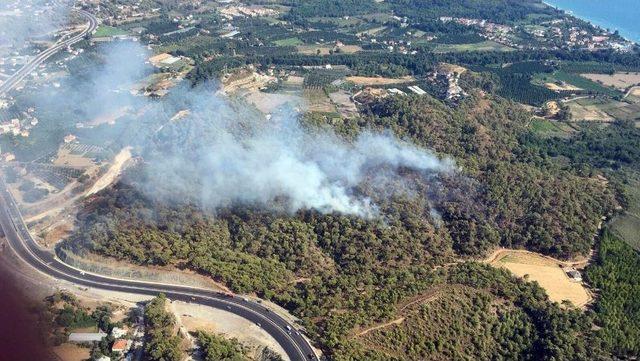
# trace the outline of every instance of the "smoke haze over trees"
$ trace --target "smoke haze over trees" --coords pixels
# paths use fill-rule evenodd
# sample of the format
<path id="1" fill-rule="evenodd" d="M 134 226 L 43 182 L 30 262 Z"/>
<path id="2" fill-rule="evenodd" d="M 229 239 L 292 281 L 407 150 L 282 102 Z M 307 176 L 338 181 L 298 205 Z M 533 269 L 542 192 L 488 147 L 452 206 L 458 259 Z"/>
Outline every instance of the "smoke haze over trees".
<path id="1" fill-rule="evenodd" d="M 128 94 L 131 88 L 152 71 L 145 63 L 148 52 L 136 43 L 116 43 L 99 48 L 97 66 L 79 79 L 71 79 L 53 94 L 35 95 L 31 101 L 60 115 L 70 109 L 88 119 L 119 109 L 137 109 L 140 114 L 127 117 L 114 126 L 105 125 L 78 132 L 94 139 L 111 139 L 113 149 L 130 145 L 144 158 L 146 178 L 143 189 L 150 196 L 172 201 L 184 199 L 209 209 L 236 203 L 253 204 L 270 207 L 278 200 L 279 207 L 292 212 L 302 208 L 312 208 L 325 212 L 335 211 L 368 217 L 376 214 L 376 206 L 353 190 L 365 179 L 374 175 L 375 183 L 381 187 L 396 178 L 400 169 L 418 170 L 427 178 L 441 172 L 455 171 L 452 161 L 398 139 L 389 131 L 365 131 L 352 141 L 346 141 L 327 129 L 311 129 L 300 124 L 294 104 L 284 106 L 268 119 L 245 104 L 218 96 L 216 84 L 206 84 L 195 87 L 177 85 L 166 97 L 156 100 Z"/>

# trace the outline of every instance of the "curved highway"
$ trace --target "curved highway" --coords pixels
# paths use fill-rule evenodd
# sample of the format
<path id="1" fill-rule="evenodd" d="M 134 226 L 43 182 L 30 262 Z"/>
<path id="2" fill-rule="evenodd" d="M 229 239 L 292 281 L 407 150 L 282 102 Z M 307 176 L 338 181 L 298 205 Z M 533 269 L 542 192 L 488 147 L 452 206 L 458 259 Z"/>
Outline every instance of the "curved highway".
<path id="1" fill-rule="evenodd" d="M 98 21 L 92 14 L 80 9 L 75 10 L 88 19 L 87 27 L 80 33 L 66 40 L 57 43 L 39 54 L 21 68 L 3 83 L 0 86 L 0 96 L 11 90 L 22 80 L 27 76 L 43 62 L 50 57 L 59 51 L 82 40 L 86 35 L 91 33 L 98 27 Z"/>
<path id="2" fill-rule="evenodd" d="M 306 340 L 293 326 L 280 316 L 259 304 L 238 296 L 210 290 L 186 286 L 164 284 L 142 281 L 118 279 L 90 273 L 71 267 L 60 260 L 49 250 L 40 247 L 34 240 L 28 230 L 22 218 L 18 208 L 4 181 L 0 178 L 0 225 L 11 248 L 20 258 L 41 272 L 54 278 L 67 281 L 81 286 L 146 295 L 156 295 L 163 292 L 169 299 L 200 304 L 228 311 L 247 319 L 260 326 L 276 340 L 283 348 L 291 360 L 318 360 L 310 345 Z"/>
<path id="3" fill-rule="evenodd" d="M 52 251 L 40 247 L 32 238 L 17 206 L 3 179 L 0 178 L 0 225 L 11 248 L 21 259 L 39 271 L 51 277 L 87 287 L 145 295 L 156 295 L 163 292 L 170 299 L 204 305 L 228 311 L 255 323 L 272 336 L 281 346 L 292 361 L 303 360 L 319 360 L 305 338 L 289 323 L 285 319 L 259 304 L 238 296 L 194 287 L 113 278 L 83 271 L 70 266 L 58 259 Z M 97 28 L 97 19 L 91 14 L 83 10 L 76 10 L 89 19 L 87 28 L 74 37 L 58 43 L 42 52 L 3 83 L 0 87 L 0 96 L 11 90 L 40 64 L 58 51 L 81 40 Z"/>

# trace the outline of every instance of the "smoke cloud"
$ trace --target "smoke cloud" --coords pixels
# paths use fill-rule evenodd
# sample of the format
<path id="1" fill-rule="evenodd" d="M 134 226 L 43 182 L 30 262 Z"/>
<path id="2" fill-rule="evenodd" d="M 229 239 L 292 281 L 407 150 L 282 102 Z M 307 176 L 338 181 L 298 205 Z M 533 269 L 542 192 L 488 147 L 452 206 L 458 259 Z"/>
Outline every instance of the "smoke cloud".
<path id="1" fill-rule="evenodd" d="M 358 191 L 358 186 L 373 175 L 383 184 L 400 183 L 389 181 L 399 178 L 398 169 L 411 169 L 427 175 L 454 170 L 453 161 L 439 158 L 431 152 L 398 139 L 389 132 L 364 131 L 354 139 L 346 140 L 326 129 L 309 129 L 301 125 L 293 106 L 280 108 L 269 119 L 243 102 L 222 96 L 212 84 L 194 88 L 184 83 L 174 87 L 168 95 L 158 100 L 132 95 L 131 87 L 152 71 L 144 60 L 149 55 L 144 47 L 134 42 L 111 44 L 100 48 L 102 62 L 81 79 L 70 79 L 58 89 L 51 89 L 47 96 L 34 100 L 40 107 L 79 114 L 87 121 L 102 113 L 124 108 L 130 109 L 127 117 L 123 117 L 114 125 L 102 124 L 73 131 L 81 137 L 105 140 L 118 147 L 133 146 L 135 153 L 143 158 L 143 182 L 134 182 L 145 194 L 163 201 L 190 201 L 208 209 L 242 204 L 281 209 L 292 212 L 302 209 L 315 209 L 321 212 L 337 212 L 365 217 L 376 216 L 377 209 L 373 201 Z M 381 189 L 381 195 L 390 193 L 388 189 Z"/>
<path id="2" fill-rule="evenodd" d="M 203 207 L 214 208 L 240 203 L 272 207 L 275 201 L 283 198 L 289 212 L 308 207 L 323 212 L 335 212 L 370 217 L 376 215 L 376 209 L 371 200 L 354 192 L 354 188 L 374 172 L 384 168 L 384 177 L 397 177 L 396 169 L 405 168 L 417 170 L 426 174 L 453 170 L 453 162 L 440 160 L 430 152 L 396 139 L 390 134 L 383 134 L 365 131 L 350 143 L 327 130 L 305 130 L 290 111 L 284 110 L 267 121 L 231 108 L 223 99 L 209 101 L 204 111 L 162 128 L 162 148 L 148 155 L 145 169 L 147 193 L 175 200 L 191 193 Z"/>
<path id="3" fill-rule="evenodd" d="M 37 38 L 48 39 L 52 32 L 56 31 L 65 26 L 69 17 L 70 1 L 66 0 L 51 1 L 45 0 L 9 0 L 0 2 L 0 48 L 4 47 L 17 48 L 27 44 L 27 40 Z"/>

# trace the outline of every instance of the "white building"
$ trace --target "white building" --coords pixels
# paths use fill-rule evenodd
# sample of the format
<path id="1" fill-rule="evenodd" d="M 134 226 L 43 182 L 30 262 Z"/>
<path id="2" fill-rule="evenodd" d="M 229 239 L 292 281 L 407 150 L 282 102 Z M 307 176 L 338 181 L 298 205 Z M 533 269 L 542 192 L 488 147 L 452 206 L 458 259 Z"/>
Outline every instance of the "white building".
<path id="1" fill-rule="evenodd" d="M 114 327 L 111 332 L 111 336 L 117 339 L 120 338 L 121 338 L 127 334 L 127 332 L 125 329 L 117 327 Z"/>

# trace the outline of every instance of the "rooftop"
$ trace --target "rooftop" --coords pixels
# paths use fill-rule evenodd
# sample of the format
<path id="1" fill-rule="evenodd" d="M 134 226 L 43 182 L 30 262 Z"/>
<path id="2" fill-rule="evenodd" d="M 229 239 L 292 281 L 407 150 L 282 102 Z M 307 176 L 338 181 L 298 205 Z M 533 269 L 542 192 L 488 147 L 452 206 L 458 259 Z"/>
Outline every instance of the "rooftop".
<path id="1" fill-rule="evenodd" d="M 117 339 L 112 346 L 112 352 L 118 352 L 126 350 L 128 345 L 128 341 L 124 339 Z"/>

